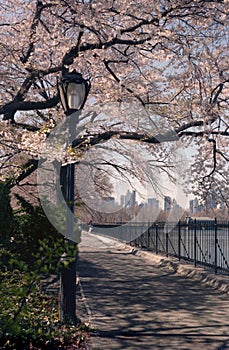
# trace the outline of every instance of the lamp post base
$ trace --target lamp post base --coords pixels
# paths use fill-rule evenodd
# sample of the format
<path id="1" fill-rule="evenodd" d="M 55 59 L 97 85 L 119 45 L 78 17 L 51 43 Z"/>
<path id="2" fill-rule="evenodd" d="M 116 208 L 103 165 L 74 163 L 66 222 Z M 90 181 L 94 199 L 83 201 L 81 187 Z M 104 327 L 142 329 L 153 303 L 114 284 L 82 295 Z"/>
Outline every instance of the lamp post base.
<path id="1" fill-rule="evenodd" d="M 66 324 L 76 324 L 78 319 L 77 320 L 76 311 L 76 269 L 77 259 L 78 253 L 75 260 L 76 261 L 70 262 L 68 267 L 62 267 L 61 269 L 60 284 L 60 321 L 65 323 Z"/>

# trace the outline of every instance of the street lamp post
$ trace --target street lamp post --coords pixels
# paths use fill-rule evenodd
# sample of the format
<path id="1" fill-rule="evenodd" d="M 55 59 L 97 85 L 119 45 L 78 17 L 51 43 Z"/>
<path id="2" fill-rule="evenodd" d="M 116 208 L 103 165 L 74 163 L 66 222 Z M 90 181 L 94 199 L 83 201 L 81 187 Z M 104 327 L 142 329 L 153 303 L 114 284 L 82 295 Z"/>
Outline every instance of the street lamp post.
<path id="1" fill-rule="evenodd" d="M 90 82 L 84 79 L 81 74 L 75 71 L 70 72 L 65 70 L 58 85 L 60 99 L 65 113 L 67 117 L 83 108 L 90 90 Z M 73 260 L 66 269 L 64 266 L 61 270 L 60 285 L 60 317 L 61 321 L 72 323 L 77 323 L 76 310 L 76 266 L 77 256 L 75 256 Z M 73 216 L 74 214 L 74 191 L 75 169 L 75 164 L 71 163 L 61 167 L 60 181 L 62 186 L 62 190 L 64 198 L 68 205 Z M 69 130 L 70 137 L 73 139 L 72 146 L 74 149 L 76 133 L 76 128 L 78 121 L 78 114 L 75 119 L 75 126 L 74 130 Z M 68 217 L 66 217 L 66 227 L 70 230 L 74 231 L 74 224 L 68 226 Z M 69 245 L 75 250 L 77 244 L 75 242 L 69 241 Z M 71 219 L 70 222 L 74 222 Z"/>

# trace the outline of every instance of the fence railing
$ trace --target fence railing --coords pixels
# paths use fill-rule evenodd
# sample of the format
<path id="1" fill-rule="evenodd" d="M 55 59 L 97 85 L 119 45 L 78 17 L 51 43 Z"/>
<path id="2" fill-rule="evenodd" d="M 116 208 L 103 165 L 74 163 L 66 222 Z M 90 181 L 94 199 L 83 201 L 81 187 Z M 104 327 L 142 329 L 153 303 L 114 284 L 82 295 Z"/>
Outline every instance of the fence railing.
<path id="1" fill-rule="evenodd" d="M 179 259 L 187 260 L 193 262 L 195 266 L 200 265 L 204 266 L 212 270 L 216 273 L 220 271 L 229 274 L 229 222 L 205 221 L 193 220 L 188 223 L 184 222 L 179 222 L 178 224 L 168 223 L 153 223 L 146 231 L 130 242 L 132 246 L 143 248 L 154 252 L 157 254 L 162 254 L 175 257 Z"/>

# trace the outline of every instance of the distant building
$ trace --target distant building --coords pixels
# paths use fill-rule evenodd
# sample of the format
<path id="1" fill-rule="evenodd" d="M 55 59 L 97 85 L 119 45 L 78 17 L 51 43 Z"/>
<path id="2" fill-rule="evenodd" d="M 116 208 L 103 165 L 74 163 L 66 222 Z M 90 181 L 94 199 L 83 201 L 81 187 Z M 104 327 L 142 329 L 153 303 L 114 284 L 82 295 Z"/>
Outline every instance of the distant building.
<path id="1" fill-rule="evenodd" d="M 164 210 L 165 212 L 171 210 L 172 206 L 172 198 L 169 196 L 165 196 L 164 199 Z"/>
<path id="2" fill-rule="evenodd" d="M 112 197 L 108 196 L 110 197 L 105 197 L 104 196 L 103 201 L 107 203 L 111 206 L 115 206 L 115 197 Z"/>
<path id="3" fill-rule="evenodd" d="M 126 194 L 125 197 L 125 205 L 126 207 L 130 207 L 131 195 L 131 193 L 129 189 L 128 189 Z"/>
<path id="4" fill-rule="evenodd" d="M 207 211 L 211 209 L 216 209 L 217 207 L 217 202 L 215 193 L 213 192 L 214 193 L 209 193 L 206 199 L 204 204 L 199 204 L 199 202 L 197 198 L 193 198 L 195 199 L 189 201 L 189 206 L 190 212 L 191 214 L 195 214 L 203 211 Z"/>
<path id="5" fill-rule="evenodd" d="M 180 209 L 181 207 L 176 201 L 176 199 L 173 199 L 172 204 L 172 208 L 176 210 L 176 209 Z"/>
<path id="6" fill-rule="evenodd" d="M 155 198 L 148 198 L 147 203 L 148 205 L 152 206 L 157 209 L 159 209 L 159 200 L 158 200 Z"/>
<path id="7" fill-rule="evenodd" d="M 135 205 L 136 203 L 136 192 L 137 191 L 133 190 L 130 196 L 130 202 L 129 200 L 130 203 L 129 204 L 131 207 Z"/>
<path id="8" fill-rule="evenodd" d="M 202 210 L 202 206 L 200 206 L 197 198 L 193 198 L 195 199 L 189 201 L 189 207 L 190 213 L 194 214 L 200 212 Z"/>
<path id="9" fill-rule="evenodd" d="M 199 203 L 198 199 L 196 198 L 195 197 L 193 204 L 193 213 L 196 213 L 202 210 L 202 207 Z"/>
<path id="10" fill-rule="evenodd" d="M 127 195 L 121 195 L 120 197 L 120 201 L 121 207 L 131 207 L 135 205 L 136 203 L 136 192 L 134 189 L 132 192 L 128 189 L 127 193 L 125 194 Z"/>
<path id="11" fill-rule="evenodd" d="M 121 195 L 120 198 L 120 203 L 121 207 L 125 207 L 126 203 L 125 202 L 125 195 Z"/>
<path id="12" fill-rule="evenodd" d="M 199 205 L 198 208 L 198 212 L 201 212 L 206 211 L 206 207 L 203 205 Z"/>
<path id="13" fill-rule="evenodd" d="M 209 193 L 206 199 L 206 208 L 207 210 L 212 209 L 218 208 L 217 207 L 217 203 L 216 196 L 215 192 L 210 192 L 212 193 Z"/>

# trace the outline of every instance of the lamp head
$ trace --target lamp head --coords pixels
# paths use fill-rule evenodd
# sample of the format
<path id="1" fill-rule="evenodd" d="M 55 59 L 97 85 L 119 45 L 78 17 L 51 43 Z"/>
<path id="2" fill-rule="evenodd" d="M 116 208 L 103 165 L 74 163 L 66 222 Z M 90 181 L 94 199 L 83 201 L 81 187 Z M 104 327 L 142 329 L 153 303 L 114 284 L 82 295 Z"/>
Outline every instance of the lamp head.
<path id="1" fill-rule="evenodd" d="M 81 74 L 75 71 L 69 72 L 65 72 L 62 76 L 60 81 L 58 85 L 59 93 L 62 106 L 66 115 L 69 115 L 73 113 L 82 109 L 85 103 L 90 90 L 91 85 L 89 81 L 84 79 Z"/>

